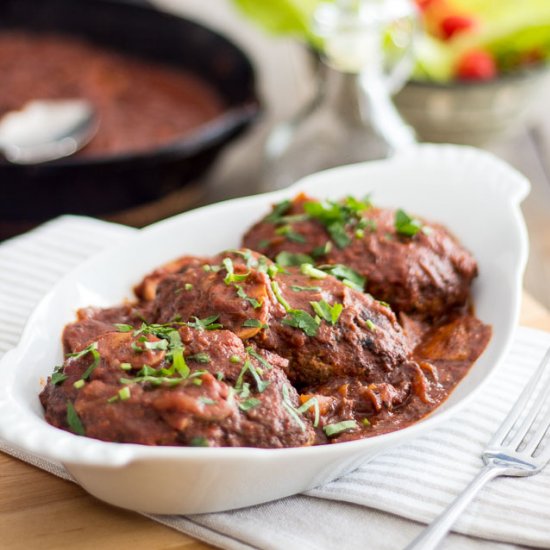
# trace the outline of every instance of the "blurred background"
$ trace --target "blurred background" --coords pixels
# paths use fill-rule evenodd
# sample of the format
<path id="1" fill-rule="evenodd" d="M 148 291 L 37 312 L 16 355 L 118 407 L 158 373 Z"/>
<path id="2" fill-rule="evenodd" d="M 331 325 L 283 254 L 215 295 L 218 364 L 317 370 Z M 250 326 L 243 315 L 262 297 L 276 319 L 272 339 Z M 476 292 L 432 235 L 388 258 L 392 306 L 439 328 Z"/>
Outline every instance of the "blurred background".
<path id="1" fill-rule="evenodd" d="M 546 105 L 550 92 L 547 64 L 550 56 L 550 2 L 546 0 L 343 0 L 323 4 L 317 0 L 151 0 L 0 0 L 0 149 L 3 153 L 0 163 L 0 238 L 6 238 L 63 213 L 87 214 L 139 227 L 201 204 L 284 186 L 303 174 L 331 165 L 388 156 L 418 140 L 480 146 L 509 162 L 531 180 L 534 189 L 523 205 L 532 244 L 525 287 L 550 308 L 550 118 Z M 52 153 L 39 142 L 54 137 L 63 144 L 62 158 L 46 162 L 31 155 Z M 55 99 L 64 111 L 40 104 L 29 110 L 29 101 Z M 85 100 L 85 111 L 64 100 Z M 45 126 L 52 129 L 48 137 L 37 130 Z"/>

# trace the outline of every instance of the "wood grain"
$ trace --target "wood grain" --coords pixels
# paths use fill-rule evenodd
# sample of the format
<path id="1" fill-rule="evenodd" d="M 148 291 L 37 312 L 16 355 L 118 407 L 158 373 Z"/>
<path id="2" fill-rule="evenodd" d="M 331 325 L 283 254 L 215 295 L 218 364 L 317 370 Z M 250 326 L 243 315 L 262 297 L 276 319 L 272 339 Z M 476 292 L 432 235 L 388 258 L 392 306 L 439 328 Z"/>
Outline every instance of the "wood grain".
<path id="1" fill-rule="evenodd" d="M 75 548 L 82 550 L 118 550 L 128 548 L 135 550 L 204 550 L 212 547 L 137 514 L 116 508 L 101 502 L 84 492 L 79 486 L 63 480 L 4 454 L 0 453 L 0 547 L 12 550 L 71 550 Z M 550 331 L 550 313 L 529 295 L 524 294 L 521 318 L 522 325 Z"/>

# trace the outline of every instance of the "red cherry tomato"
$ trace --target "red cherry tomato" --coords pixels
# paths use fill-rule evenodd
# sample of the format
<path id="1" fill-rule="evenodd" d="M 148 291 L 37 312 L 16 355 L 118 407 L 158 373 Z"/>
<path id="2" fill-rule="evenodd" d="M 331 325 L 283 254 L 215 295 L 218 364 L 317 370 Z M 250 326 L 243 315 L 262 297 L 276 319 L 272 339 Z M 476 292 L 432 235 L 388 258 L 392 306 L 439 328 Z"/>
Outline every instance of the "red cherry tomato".
<path id="1" fill-rule="evenodd" d="M 471 29 L 476 26 L 476 21 L 472 17 L 457 15 L 449 15 L 442 19 L 440 26 L 441 37 L 445 40 L 450 40 L 454 35 Z"/>
<path id="2" fill-rule="evenodd" d="M 456 74 L 459 79 L 466 80 L 489 80 L 495 78 L 497 75 L 497 69 L 495 61 L 491 54 L 482 50 L 474 50 L 464 54 L 458 63 L 456 70 Z"/>

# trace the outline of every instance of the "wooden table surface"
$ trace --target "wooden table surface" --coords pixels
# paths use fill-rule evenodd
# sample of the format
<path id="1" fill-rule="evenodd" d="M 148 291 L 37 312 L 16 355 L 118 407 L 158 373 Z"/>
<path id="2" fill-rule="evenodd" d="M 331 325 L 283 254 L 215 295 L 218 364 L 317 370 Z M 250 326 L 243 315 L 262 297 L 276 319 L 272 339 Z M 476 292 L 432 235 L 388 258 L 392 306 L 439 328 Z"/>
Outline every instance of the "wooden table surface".
<path id="1" fill-rule="evenodd" d="M 174 550 L 178 549 L 195 550 L 212 548 L 185 535 L 134 513 L 115 508 L 101 502 L 85 493 L 79 486 L 59 478 L 4 454 L 0 453 L 0 547 L 12 550 L 39 550 L 88 549 L 117 550 L 128 548 L 135 550 Z M 524 293 L 521 318 L 522 325 L 550 331 L 550 313 L 529 295 Z"/>

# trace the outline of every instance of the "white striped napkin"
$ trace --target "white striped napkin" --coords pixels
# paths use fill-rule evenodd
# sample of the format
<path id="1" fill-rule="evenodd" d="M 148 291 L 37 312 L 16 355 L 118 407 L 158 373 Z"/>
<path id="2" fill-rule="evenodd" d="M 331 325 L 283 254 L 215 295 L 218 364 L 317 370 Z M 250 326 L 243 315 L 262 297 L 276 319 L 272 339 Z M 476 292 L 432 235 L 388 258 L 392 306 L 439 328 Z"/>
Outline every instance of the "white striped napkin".
<path id="1" fill-rule="evenodd" d="M 330 549 L 339 547 L 347 549 L 399 549 L 415 535 L 418 526 L 403 517 L 428 523 L 464 487 L 481 466 L 480 452 L 518 394 L 550 343 L 550 334 L 523 328 L 519 328 L 511 351 L 503 364 L 498 379 L 476 403 L 440 428 L 423 437 L 379 457 L 343 478 L 308 493 L 264 505 L 231 512 L 184 517 L 176 516 L 153 517 L 155 520 L 224 548 L 237 549 L 261 548 L 270 549 Z M 85 218 L 67 216 L 51 222 L 32 232 L 0 245 L 0 355 L 16 344 L 27 316 L 41 296 L 66 272 L 90 255 L 119 239 L 123 239 L 135 230 Z M 550 549 L 550 468 L 538 476 L 521 479 L 499 479 L 490 484 L 457 523 L 455 530 L 461 533 L 509 544 L 502 544 L 457 536 L 450 536 L 448 549 L 511 549 L 510 543 Z M 62 467 L 34 456 L 24 455 L 0 441 L 0 449 L 62 477 L 68 478 Z"/>

